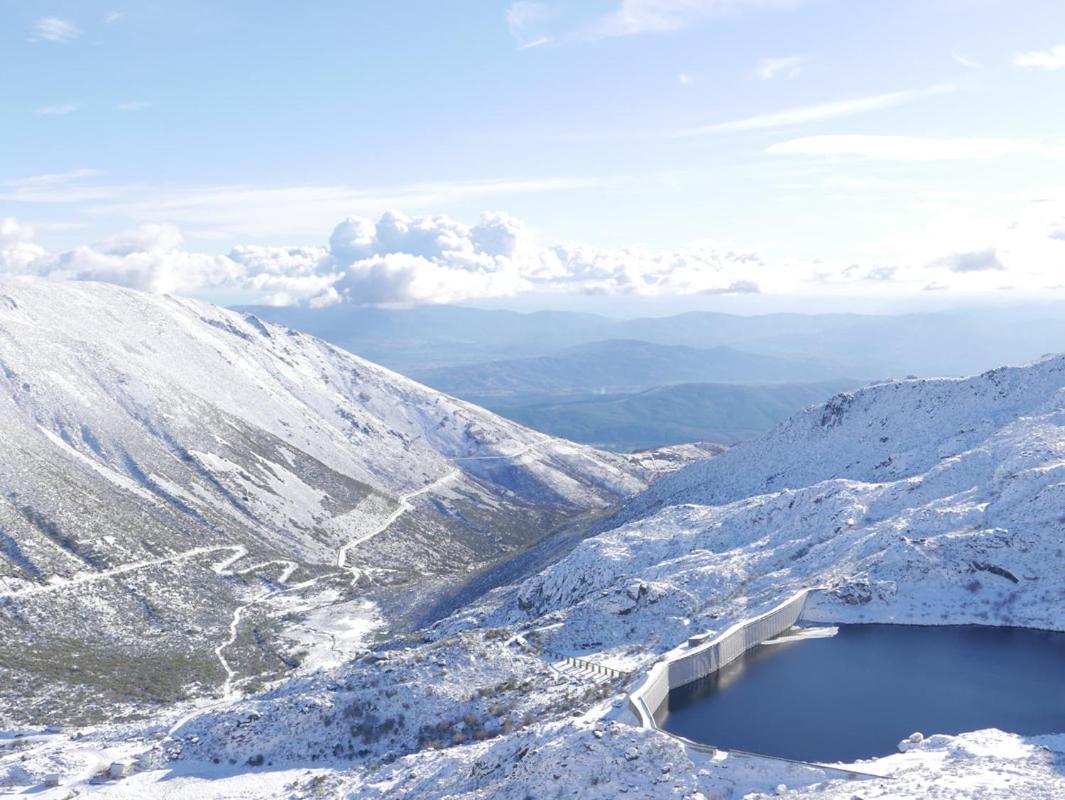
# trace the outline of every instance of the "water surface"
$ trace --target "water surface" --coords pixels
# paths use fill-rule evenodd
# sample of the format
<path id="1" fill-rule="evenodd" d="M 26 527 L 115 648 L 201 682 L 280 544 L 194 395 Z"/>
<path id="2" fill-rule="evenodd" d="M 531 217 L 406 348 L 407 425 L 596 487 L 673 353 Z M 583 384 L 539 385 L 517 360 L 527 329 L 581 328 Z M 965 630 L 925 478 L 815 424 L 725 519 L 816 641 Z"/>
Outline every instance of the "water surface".
<path id="1" fill-rule="evenodd" d="M 837 636 L 758 646 L 716 674 L 672 691 L 657 717 L 662 728 L 694 740 L 726 748 L 811 761 L 837 762 L 894 753 L 898 741 L 915 731 L 952 734 L 992 727 L 1025 735 L 1065 732 L 1065 633 L 976 626 L 922 626 L 865 624 L 840 626 Z"/>

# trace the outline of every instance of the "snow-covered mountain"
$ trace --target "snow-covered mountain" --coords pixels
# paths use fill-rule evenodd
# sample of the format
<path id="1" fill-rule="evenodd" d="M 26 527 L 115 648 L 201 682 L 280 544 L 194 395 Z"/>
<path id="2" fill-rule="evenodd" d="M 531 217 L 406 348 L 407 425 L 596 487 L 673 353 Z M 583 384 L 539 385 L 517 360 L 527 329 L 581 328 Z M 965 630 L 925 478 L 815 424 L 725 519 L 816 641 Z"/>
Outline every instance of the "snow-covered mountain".
<path id="1" fill-rule="evenodd" d="M 618 797 L 730 798 L 776 796 L 815 798 L 1055 798 L 1065 796 L 1065 733 L 1032 738 L 985 730 L 956 737 L 932 735 L 902 753 L 862 764 L 860 769 L 886 778 L 855 783 L 834 781 L 821 770 L 756 759 L 702 755 L 657 732 L 626 725 L 624 698 L 658 656 L 697 631 L 718 630 L 775 604 L 799 588 L 820 587 L 810 614 L 823 620 L 1020 625 L 1065 629 L 1065 355 L 964 380 L 910 381 L 873 386 L 800 413 L 764 436 L 666 476 L 611 517 L 616 526 L 579 543 L 539 573 L 493 591 L 412 639 L 398 639 L 359 658 L 296 676 L 186 716 L 164 715 L 140 725 L 102 728 L 75 742 L 64 735 L 28 745 L 25 759 L 0 763 L 0 781 L 28 788 L 55 769 L 86 790 L 85 778 L 113 757 L 137 760 L 137 774 L 119 786 L 99 788 L 101 796 L 441 798 Z M 631 677 L 613 677 L 564 662 L 562 652 L 631 672 Z"/>
<path id="2" fill-rule="evenodd" d="M 461 573 L 527 546 L 580 515 L 595 514 L 644 488 L 658 466 L 553 439 L 451 398 L 298 332 L 201 303 L 100 285 L 25 280 L 0 283 L 0 485 L 0 694 L 4 711 L 29 720 L 54 707 L 86 713 L 134 700 L 169 700 L 231 686 L 234 677 L 277 673 L 302 657 L 282 643 L 266 597 L 298 598 L 307 608 L 357 597 L 371 587 L 398 586 Z"/>
<path id="3" fill-rule="evenodd" d="M 981 450 L 982 445 L 1008 430 L 1018 432 L 1035 427 L 1039 420 L 1049 421 L 1063 407 L 1062 388 L 1065 384 L 1065 358 L 1054 355 L 1022 367 L 1004 367 L 968 379 L 918 379 L 890 382 L 835 396 L 826 403 L 813 406 L 763 435 L 731 450 L 721 458 L 682 469 L 636 498 L 619 518 L 642 517 L 654 508 L 681 503 L 719 504 L 779 489 L 800 487 L 835 477 L 874 483 L 896 480 L 926 472 L 945 460 Z"/>
<path id="4" fill-rule="evenodd" d="M 672 646 L 691 629 L 718 628 L 720 617 L 774 601 L 799 588 L 828 585 L 833 591 L 820 599 L 826 619 L 845 620 L 1009 624 L 1065 630 L 1065 356 L 1055 356 L 1024 367 L 998 369 L 970 379 L 916 380 L 875 385 L 806 410 L 763 436 L 736 446 L 713 459 L 678 470 L 637 497 L 612 520 L 621 527 L 586 541 L 569 556 L 520 587 L 517 603 L 533 617 L 564 610 L 568 624 L 556 634 L 559 646 L 580 644 L 592 629 L 603 648 L 631 641 L 634 621 L 642 620 L 661 646 Z"/>

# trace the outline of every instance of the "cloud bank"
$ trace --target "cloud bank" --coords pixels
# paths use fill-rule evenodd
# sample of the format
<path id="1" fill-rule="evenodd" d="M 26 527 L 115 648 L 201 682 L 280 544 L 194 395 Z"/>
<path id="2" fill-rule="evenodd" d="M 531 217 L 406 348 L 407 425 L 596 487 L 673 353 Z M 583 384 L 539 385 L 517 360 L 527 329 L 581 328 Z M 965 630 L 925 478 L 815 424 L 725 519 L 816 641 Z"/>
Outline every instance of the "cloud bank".
<path id="1" fill-rule="evenodd" d="M 807 294 L 923 291 L 928 286 L 987 292 L 1008 285 L 1036 289 L 1059 285 L 1060 265 L 1065 262 L 1065 210 L 1037 203 L 1038 216 L 1005 225 L 1003 236 L 973 247 L 942 242 L 938 252 L 915 252 L 905 263 L 829 265 L 821 260 L 771 259 L 759 253 L 707 242 L 680 249 L 597 248 L 579 244 L 539 245 L 521 220 L 502 213 L 486 213 L 472 226 L 441 215 L 414 216 L 389 211 L 376 220 L 351 216 L 336 225 L 326 244 L 289 247 L 244 245 L 221 255 L 186 250 L 180 229 L 169 224 L 146 224 L 110 239 L 54 253 L 34 242 L 33 232 L 13 219 L 0 220 L 0 277 L 29 275 L 52 279 L 103 281 L 152 292 L 227 298 L 231 302 L 322 305 L 402 305 L 455 302 L 532 293 L 640 297 L 745 294 Z"/>

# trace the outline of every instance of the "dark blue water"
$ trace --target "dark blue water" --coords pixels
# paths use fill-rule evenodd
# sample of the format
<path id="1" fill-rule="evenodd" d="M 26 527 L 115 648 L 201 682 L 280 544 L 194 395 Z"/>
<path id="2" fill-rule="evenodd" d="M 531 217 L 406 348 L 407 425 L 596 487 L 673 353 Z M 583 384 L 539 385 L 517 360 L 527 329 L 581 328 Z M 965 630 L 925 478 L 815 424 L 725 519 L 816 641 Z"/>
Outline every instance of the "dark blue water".
<path id="1" fill-rule="evenodd" d="M 662 728 L 694 740 L 721 747 L 810 761 L 850 761 L 893 753 L 899 740 L 914 732 L 951 734 L 991 727 L 1026 735 L 1065 732 L 1065 633 L 975 626 L 862 625 L 841 625 L 835 637 L 759 646 L 714 675 L 672 691 L 658 718 Z"/>

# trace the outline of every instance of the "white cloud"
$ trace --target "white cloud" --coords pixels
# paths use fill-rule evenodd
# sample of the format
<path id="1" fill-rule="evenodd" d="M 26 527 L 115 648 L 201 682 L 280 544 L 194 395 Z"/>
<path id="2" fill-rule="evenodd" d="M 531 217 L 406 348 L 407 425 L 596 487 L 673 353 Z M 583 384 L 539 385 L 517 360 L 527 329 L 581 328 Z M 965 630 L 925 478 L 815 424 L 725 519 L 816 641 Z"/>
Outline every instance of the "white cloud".
<path id="1" fill-rule="evenodd" d="M 760 10 L 789 7 L 800 4 L 801 0 L 620 0 L 616 9 L 596 21 L 588 31 L 590 38 L 603 38 L 625 36 L 647 33 L 661 33 L 679 30 L 714 16 L 726 15 L 751 10 Z"/>
<path id="2" fill-rule="evenodd" d="M 692 77 L 685 73 L 680 73 L 677 77 L 678 82 L 681 86 L 685 86 L 685 87 L 693 85 L 694 81 Z"/>
<path id="3" fill-rule="evenodd" d="M 1015 55 L 1013 60 L 1014 64 L 1021 67 L 1048 71 L 1065 69 L 1065 45 L 1057 45 L 1045 51 L 1034 51 L 1019 53 Z"/>
<path id="4" fill-rule="evenodd" d="M 121 12 L 113 11 L 106 14 L 103 19 L 104 23 L 108 25 L 111 25 L 119 21 L 125 15 Z"/>
<path id="5" fill-rule="evenodd" d="M 540 26 L 551 17 L 551 9 L 543 3 L 530 0 L 517 0 L 508 7 L 506 13 L 506 20 L 509 32 L 522 49 L 527 49 L 545 44 L 550 41 L 549 37 L 543 36 L 538 33 Z"/>
<path id="6" fill-rule="evenodd" d="M 55 17 L 47 17 L 37 20 L 34 26 L 34 32 L 33 39 L 57 42 L 68 42 L 78 37 L 81 33 L 80 29 L 71 21 Z"/>
<path id="7" fill-rule="evenodd" d="M 1045 146 L 1039 143 L 991 138 L 940 138 L 880 135 L 823 135 L 794 139 L 774 144 L 766 151 L 773 154 L 819 156 L 850 156 L 876 160 L 926 162 L 937 161 L 991 159 L 1014 155 L 1029 155 L 1059 159 L 1065 157 L 1065 148 Z"/>
<path id="8" fill-rule="evenodd" d="M 443 216 L 410 217 L 391 211 L 375 221 L 350 217 L 336 226 L 327 247 L 237 247 L 222 256 L 184 250 L 181 234 L 173 225 L 143 225 L 124 235 L 59 253 L 49 253 L 29 241 L 29 231 L 8 219 L 0 230 L 0 274 L 30 274 L 62 280 L 100 280 L 151 291 L 193 294 L 216 290 L 242 294 L 260 302 L 327 304 L 397 304 L 449 302 L 530 292 L 643 295 L 754 292 L 771 269 L 755 255 L 707 243 L 680 251 L 607 250 L 574 245 L 536 246 L 523 222 L 505 214 L 487 213 L 472 227 Z"/>
<path id="9" fill-rule="evenodd" d="M 956 253 L 941 257 L 931 262 L 930 267 L 944 269 L 957 273 L 978 272 L 992 270 L 1000 271 L 1005 269 L 994 247 L 981 250 Z"/>
<path id="10" fill-rule="evenodd" d="M 616 185 L 629 179 L 622 177 L 592 178 L 562 176 L 523 180 L 442 181 L 387 187 L 361 187 L 339 184 L 276 186 L 240 185 L 197 186 L 144 186 L 82 181 L 17 193 L 5 193 L 0 183 L 0 201 L 30 201 L 38 203 L 65 203 L 93 200 L 86 210 L 94 216 L 120 217 L 137 221 L 167 220 L 188 228 L 213 229 L 241 236 L 313 236 L 321 233 L 322 220 L 338 219 L 354 213 L 362 216 L 377 215 L 383 208 L 432 209 L 453 202 L 481 198 L 502 198 L 515 195 L 571 191 Z"/>
<path id="11" fill-rule="evenodd" d="M 518 0 L 508 6 L 506 17 L 510 33 L 523 49 L 551 44 L 591 42 L 605 39 L 651 33 L 666 33 L 680 30 L 712 18 L 749 11 L 785 8 L 801 5 L 806 0 L 613 0 L 612 7 L 604 13 L 595 12 L 589 16 L 592 4 L 568 3 L 563 0 Z"/>
<path id="12" fill-rule="evenodd" d="M 754 72 L 756 76 L 762 80 L 768 81 L 780 77 L 791 79 L 797 78 L 804 70 L 810 60 L 804 56 L 790 56 L 779 58 L 767 58 L 760 61 L 756 66 Z"/>
<path id="13" fill-rule="evenodd" d="M 527 287 L 527 280 L 522 274 L 522 266 L 532 253 L 526 250 L 529 239 L 521 222 L 502 214 L 485 214 L 479 224 L 471 228 L 443 216 L 411 218 L 396 212 L 388 212 L 374 225 L 367 220 L 349 218 L 338 225 L 330 239 L 330 252 L 336 265 L 344 270 L 333 288 L 337 301 L 361 304 L 451 302 L 477 297 L 514 295 Z"/>
<path id="14" fill-rule="evenodd" d="M 45 255 L 45 250 L 31 242 L 32 232 L 28 227 L 11 218 L 0 218 L 0 276 L 5 274 L 20 275 L 29 272 L 31 264 Z"/>
<path id="15" fill-rule="evenodd" d="M 970 56 L 956 49 L 951 51 L 951 56 L 954 61 L 970 69 L 975 69 L 981 67 L 980 63 Z"/>
<path id="16" fill-rule="evenodd" d="M 1055 236 L 1065 228 L 1065 202 L 1050 201 L 1032 204 L 1011 219 L 991 223 L 965 214 L 928 220 L 928 230 L 908 230 L 898 252 L 863 263 L 786 258 L 705 241 L 678 249 L 600 248 L 577 244 L 537 245 L 523 222 L 505 214 L 487 212 L 472 226 L 440 215 L 408 216 L 392 211 L 375 220 L 348 217 L 336 226 L 326 245 L 287 247 L 244 245 L 221 255 L 190 251 L 174 225 L 145 224 L 117 237 L 59 252 L 49 252 L 33 242 L 32 231 L 11 219 L 0 221 L 0 275 L 35 275 L 57 280 L 101 280 L 150 291 L 224 297 L 278 304 L 399 304 L 454 302 L 527 293 L 650 297 L 764 293 L 796 295 L 916 293 L 932 284 L 945 290 L 993 292 L 1006 281 L 1022 290 L 1037 292 L 1062 284 L 1059 275 L 1065 259 L 1065 241 Z M 60 177 L 41 176 L 43 184 Z"/>
<path id="17" fill-rule="evenodd" d="M 97 169 L 82 168 L 64 172 L 37 175 L 4 181 L 0 181 L 0 200 L 12 203 L 64 203 L 96 200 L 112 197 L 112 190 L 107 187 L 101 187 L 93 183 L 92 179 L 100 177 L 105 173 Z"/>
<path id="18" fill-rule="evenodd" d="M 696 136 L 738 131 L 769 129 L 850 116 L 902 105 L 921 99 L 955 91 L 955 86 L 940 84 L 922 89 L 902 91 L 848 99 L 753 116 L 679 131 L 677 136 Z"/>
<path id="19" fill-rule="evenodd" d="M 75 112 L 81 107 L 79 103 L 66 103 L 39 107 L 34 109 L 34 113 L 40 115 L 53 116 L 66 115 Z"/>

